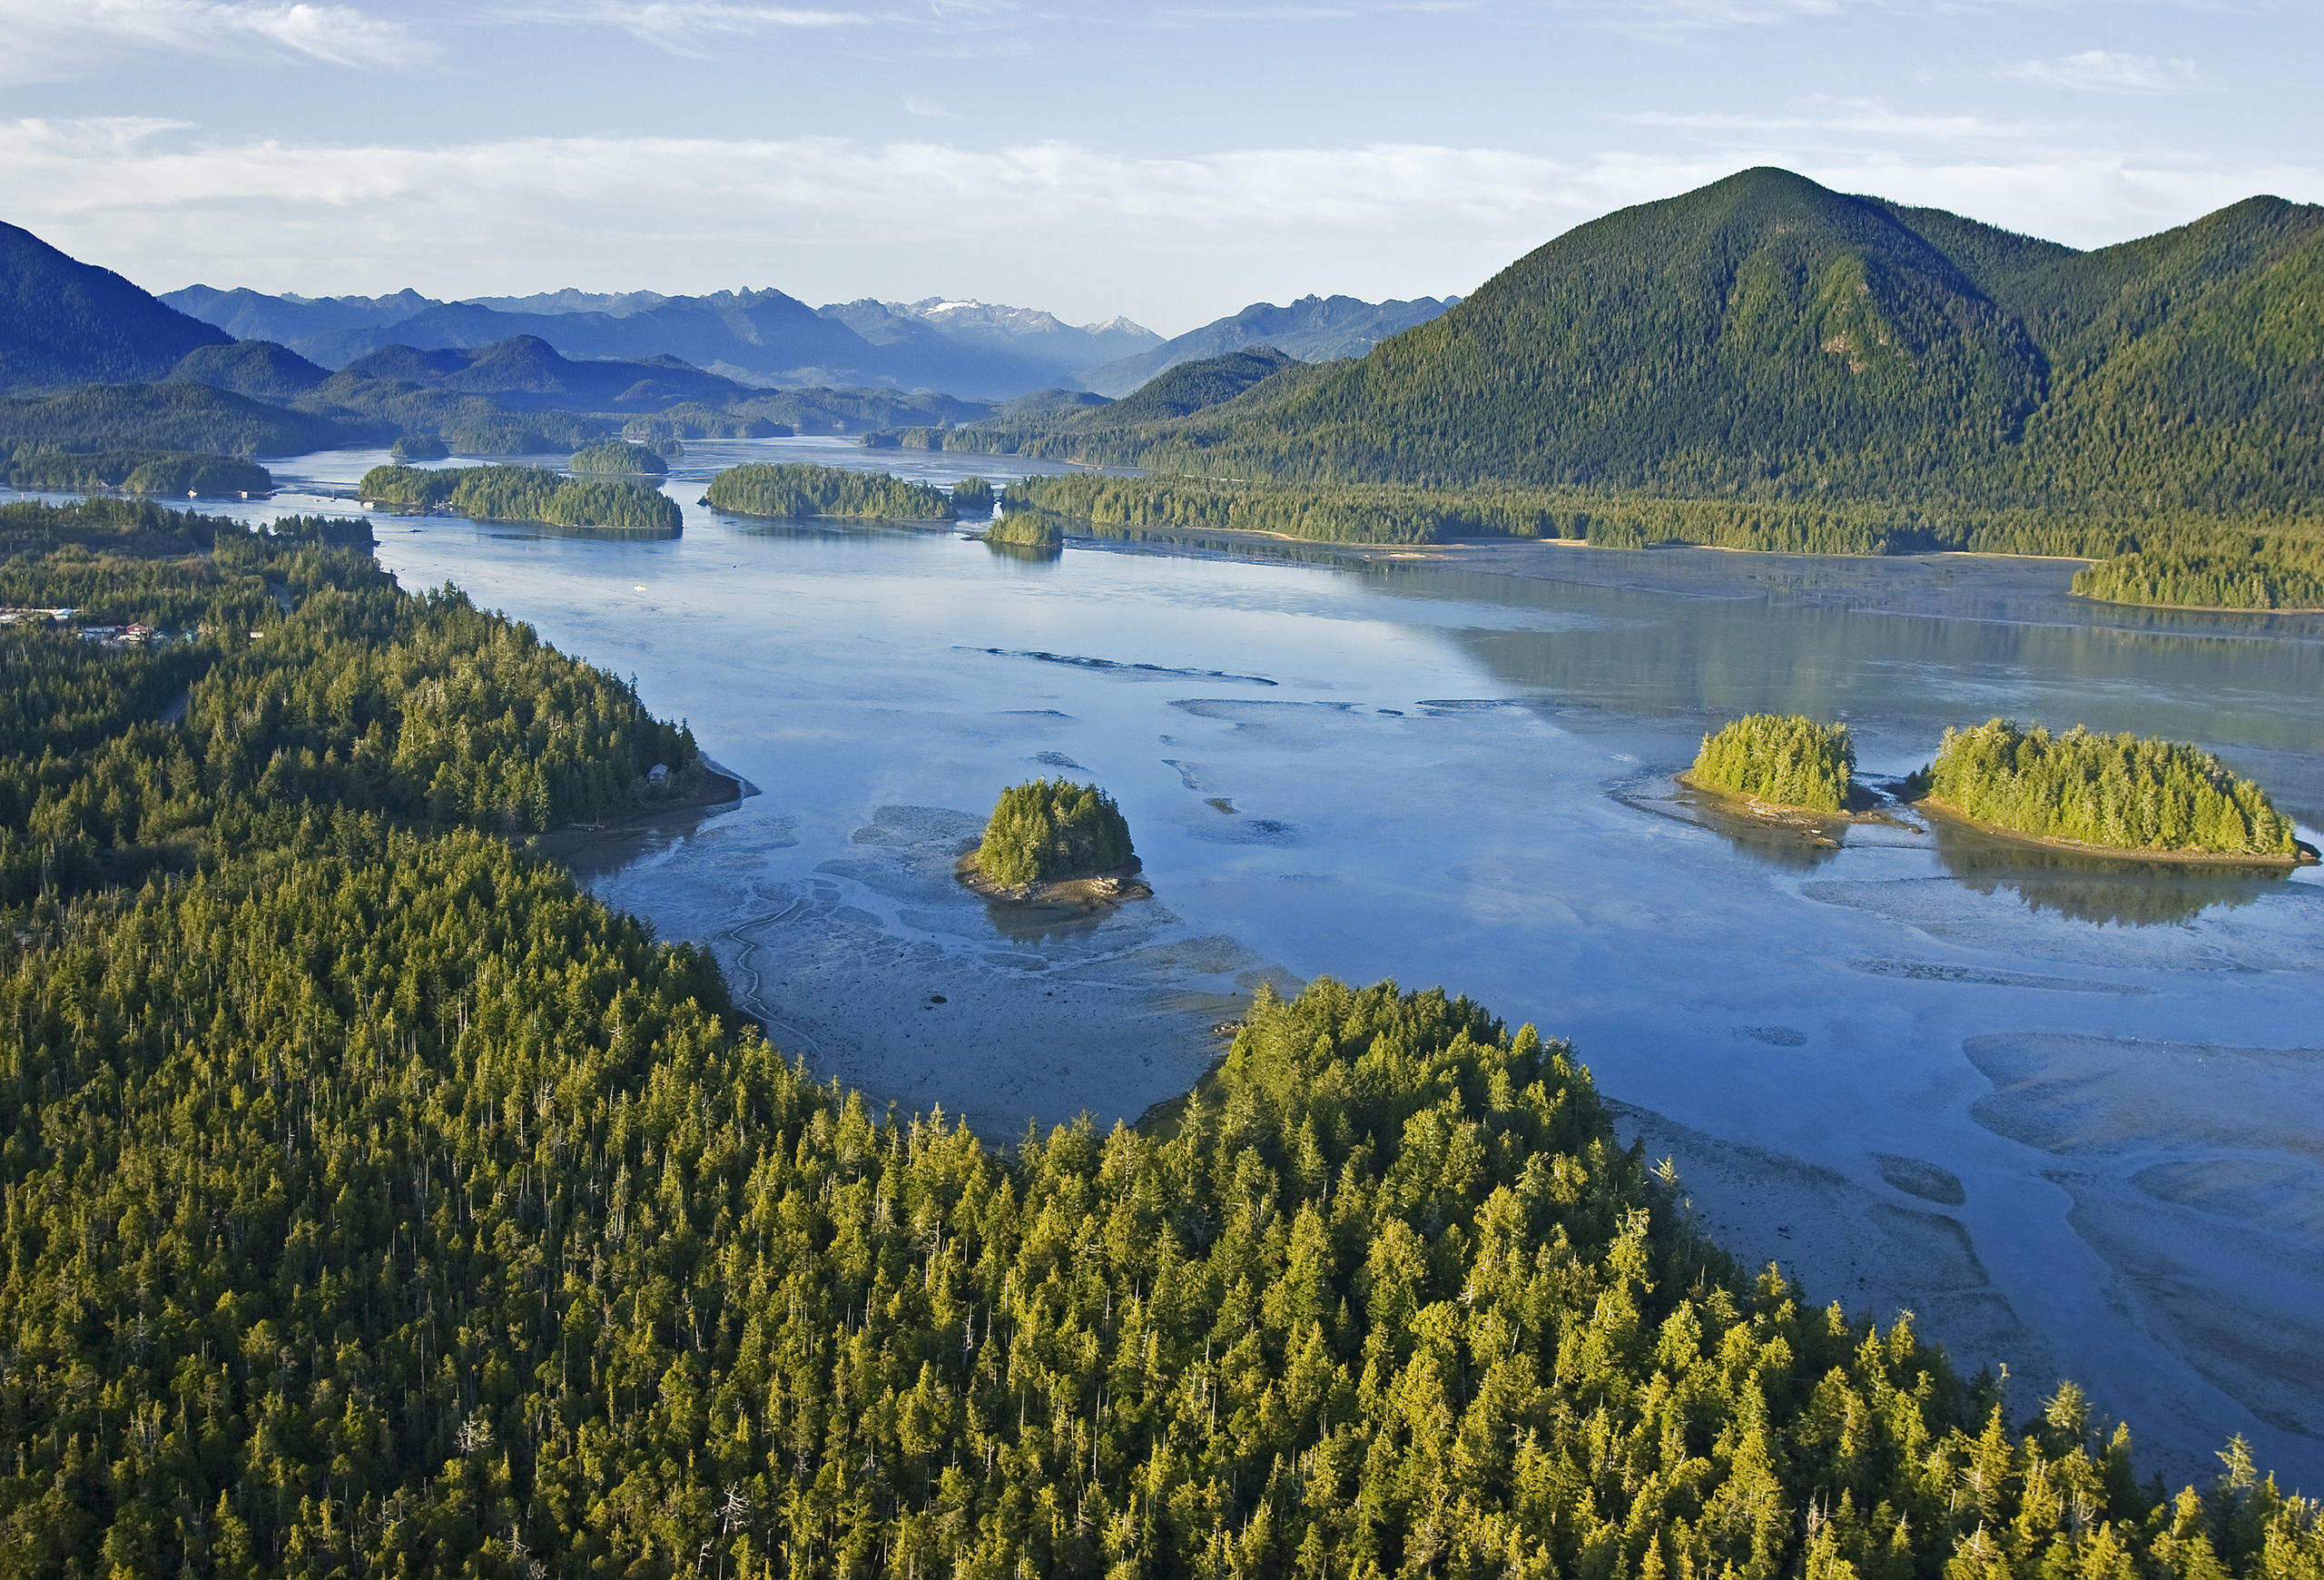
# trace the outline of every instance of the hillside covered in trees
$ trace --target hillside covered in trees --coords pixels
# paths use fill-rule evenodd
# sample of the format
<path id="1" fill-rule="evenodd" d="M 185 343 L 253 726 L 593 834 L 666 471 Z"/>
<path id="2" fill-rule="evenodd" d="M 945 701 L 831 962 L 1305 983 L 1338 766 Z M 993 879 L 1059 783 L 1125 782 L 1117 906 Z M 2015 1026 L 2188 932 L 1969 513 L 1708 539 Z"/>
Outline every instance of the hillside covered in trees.
<path id="1" fill-rule="evenodd" d="M 1686 195 L 1620 212 L 1575 229 L 1519 261 L 1442 317 L 1382 343 L 1362 360 L 1286 370 L 1227 401 L 1165 420 L 1088 429 L 1063 448 L 1077 459 L 1243 478 L 1564 486 L 1687 498 L 1843 500 L 2112 513 L 2309 513 L 2324 489 L 2324 209 L 2257 197 L 2164 234 L 2083 254 L 1934 211 L 1842 195 L 1786 172 L 1754 169 Z"/>
<path id="2" fill-rule="evenodd" d="M 2202 546 L 2190 551 L 2167 547 L 2113 557 L 2077 572 L 2072 587 L 2075 594 L 2106 601 L 2181 607 L 2259 610 L 2324 610 L 2324 542 L 2273 538 Z"/>
<path id="3" fill-rule="evenodd" d="M 116 489 L 129 493 L 182 498 L 191 495 L 212 497 L 265 493 L 272 489 L 272 474 L 256 462 L 231 457 L 139 450 L 91 452 L 24 449 L 16 453 L 5 469 L 7 486 L 20 489 L 62 491 Z"/>
<path id="4" fill-rule="evenodd" d="M 116 273 L 74 259 L 20 227 L 0 223 L 0 391 L 52 390 L 91 381 L 142 381 L 165 379 L 181 360 L 199 348 L 226 345 L 232 337 L 157 300 Z"/>
<path id="5" fill-rule="evenodd" d="M 1920 1580 L 2319 1580 L 2324 1526 L 2230 1446 L 2216 1485 L 2168 1497 L 2070 1387 L 2022 1424 L 1901 1323 L 1878 1330 L 1768 1275 L 1748 1279 L 1697 1233 L 1676 1185 L 1625 1150 L 1574 1051 L 1444 995 L 1319 983 L 1290 1002 L 1261 993 L 1216 1077 L 1147 1131 L 1067 1126 L 1000 1151 L 939 1116 L 876 1116 L 740 1023 L 708 959 L 606 909 L 508 837 L 637 804 L 650 764 L 692 765 L 693 743 L 610 678 L 451 593 L 405 595 L 369 563 L 362 523 L 290 522 L 267 536 L 135 503 L 0 508 L 0 597 L 141 620 L 174 639 L 125 649 L 27 627 L 0 646 L 7 926 L 0 943 L 0 1550 L 12 1575 L 1017 1575 L 1412 1574 Z"/>
<path id="6" fill-rule="evenodd" d="M 1113 528 L 1164 533 L 1233 530 L 1353 543 L 1441 543 L 1470 538 L 1574 539 L 1600 548 L 1640 548 L 1678 543 L 1770 552 L 1862 555 L 1945 551 L 2109 558 L 2141 554 L 2185 558 L 2280 573 L 2273 597 L 2288 598 L 2299 584 L 2289 574 L 2324 566 L 2324 518 L 2258 518 L 2233 526 L 2192 511 L 2117 518 L 2064 510 L 1853 501 L 1669 498 L 1569 487 L 1418 486 L 1391 483 L 1294 483 L 1179 476 L 1128 477 L 1083 472 L 1021 478 L 1006 490 L 1009 507 Z M 2233 587 L 2221 603 L 2259 595 Z M 2075 586 L 2084 593 L 2107 583 L 2096 578 Z"/>

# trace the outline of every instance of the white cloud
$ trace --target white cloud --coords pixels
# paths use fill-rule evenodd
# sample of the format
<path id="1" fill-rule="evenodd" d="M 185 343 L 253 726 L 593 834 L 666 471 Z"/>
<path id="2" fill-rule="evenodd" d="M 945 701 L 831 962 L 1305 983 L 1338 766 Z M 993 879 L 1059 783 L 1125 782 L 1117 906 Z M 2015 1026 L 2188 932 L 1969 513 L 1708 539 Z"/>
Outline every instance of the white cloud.
<path id="1" fill-rule="evenodd" d="M 526 138 L 436 147 L 300 145 L 272 141 L 182 144 L 170 122 L 113 120 L 0 123 L 0 176 L 23 212 L 58 219 L 241 203 L 293 204 L 318 211 L 390 206 L 407 224 L 488 220 L 528 208 L 593 200 L 679 212 L 711 202 L 718 227 L 776 221 L 834 238 L 873 240 L 1008 232 L 1033 221 L 1273 227 L 1292 224 L 1375 225 L 1416 213 L 1502 219 L 1573 206 L 1581 177 L 1551 160 L 1504 151 L 1393 144 L 1351 149 L 1262 149 L 1182 158 L 1136 158 L 1051 141 L 984 152 L 918 140 L 872 143 L 843 139 L 725 140 L 655 137 Z M 576 226 L 595 226 L 586 210 L 573 212 Z"/>
<path id="2" fill-rule="evenodd" d="M 2046 141 L 2055 130 L 1970 114 L 1932 115 L 1896 111 L 1877 101 L 1816 101 L 1785 114 L 1646 112 L 1617 118 L 1630 123 L 1671 129 L 1693 134 L 1701 142 L 1728 144 L 1742 141 L 1761 147 L 1776 142 L 1790 147 L 1838 147 L 1860 150 L 1866 139 L 1909 142 L 1924 147 L 2005 145 L 2023 150 L 2034 141 Z"/>
<path id="3" fill-rule="evenodd" d="M 2003 69 L 2002 74 L 2012 79 L 2087 92 L 2152 94 L 2183 93 L 2198 85 L 2194 62 L 2092 50 L 2061 57 L 2019 62 Z"/>
<path id="4" fill-rule="evenodd" d="M 1502 149 L 1390 143 L 1341 148 L 1263 148 L 1171 158 L 1139 158 L 1057 141 L 981 151 L 933 140 L 538 137 L 425 146 L 207 140 L 176 122 L 118 118 L 0 122 L 0 182 L 14 220 L 73 252 L 162 289 L 195 280 L 320 292 L 419 287 L 438 295 L 531 290 L 579 279 L 689 291 L 770 282 L 817 301 L 877 294 L 909 300 L 966 283 L 1078 309 L 1153 313 L 1159 298 L 1236 298 L 1272 289 L 1364 286 L 1378 295 L 1461 289 L 1572 224 L 1622 205 L 1679 193 L 1754 163 L 1785 164 L 1833 187 L 1944 207 L 2036 234 L 2088 245 L 2160 230 L 2263 189 L 2309 201 L 2324 198 L 2324 172 L 2310 164 L 2231 168 L 2044 148 L 1840 139 L 1774 123 L 1713 123 L 1718 145 L 1675 152 L 1607 151 L 1569 161 Z"/>
<path id="5" fill-rule="evenodd" d="M 704 54 L 719 38 L 772 31 L 825 30 L 858 25 L 872 19 L 860 13 L 788 6 L 734 3 L 731 0 L 583 0 L 576 4 L 556 4 L 521 8 L 511 15 L 520 20 L 592 24 L 619 28 L 653 45 L 680 55 Z"/>
<path id="6" fill-rule="evenodd" d="M 425 58 L 431 51 L 398 24 L 344 5 L 262 4 L 234 0 L 0 0 L 0 32 L 7 36 L 7 49 L 0 54 L 0 80 L 19 82 L 68 80 L 89 74 L 104 58 L 123 49 L 147 48 L 222 55 L 264 49 L 339 64 L 392 64 Z"/>

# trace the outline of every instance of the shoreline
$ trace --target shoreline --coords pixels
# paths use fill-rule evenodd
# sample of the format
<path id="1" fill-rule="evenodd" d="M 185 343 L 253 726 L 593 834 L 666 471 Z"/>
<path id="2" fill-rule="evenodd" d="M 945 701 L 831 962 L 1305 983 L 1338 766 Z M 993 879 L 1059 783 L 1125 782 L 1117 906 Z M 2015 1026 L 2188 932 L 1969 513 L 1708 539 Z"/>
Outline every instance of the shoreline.
<path id="1" fill-rule="evenodd" d="M 2310 616 L 2324 615 L 2324 607 L 2256 607 L 2245 606 L 2203 606 L 2102 597 L 2071 591 L 2070 596 L 2095 604 L 2102 604 L 2117 607 L 2152 609 L 2196 613 L 2264 616 Z"/>
<path id="2" fill-rule="evenodd" d="M 2160 862 L 2192 866 L 2252 867 L 2288 871 L 2319 864 L 2319 853 L 2303 842 L 2296 841 L 2293 854 L 2274 855 L 2165 850 L 2142 847 L 2109 846 L 2029 834 L 1968 816 L 1931 795 L 1905 804 L 1933 816 L 2006 843 L 2089 856 L 2139 862 Z"/>
<path id="3" fill-rule="evenodd" d="M 1786 821 L 1807 819 L 1856 823 L 1890 822 L 1876 804 L 1855 810 L 1828 811 L 1794 805 L 1770 802 L 1751 795 L 1699 781 L 1689 768 L 1673 775 L 1674 782 L 1682 787 L 1714 799 L 1729 807 L 1766 819 Z M 1854 780 L 1850 782 L 1851 800 L 1859 793 Z"/>
<path id="4" fill-rule="evenodd" d="M 762 792 L 747 780 L 705 757 L 699 758 L 705 771 L 703 784 L 694 791 L 669 799 L 651 802 L 637 808 L 593 823 L 577 823 L 532 836 L 526 844 L 538 853 L 569 864 L 569 858 L 599 841 L 650 827 L 673 818 L 732 805 Z"/>
<path id="5" fill-rule="evenodd" d="M 1128 532 L 1163 538 L 1221 538 L 1307 545 L 1319 548 L 1341 550 L 1362 558 L 1420 558 L 1473 549 L 1556 548 L 1600 550 L 1610 554 L 1644 555 L 1661 549 L 1689 549 L 1781 559 L 1828 559 L 1892 563 L 1937 559 L 2007 560 L 2090 566 L 2102 562 L 2089 556 L 2042 555 L 1988 550 L 1939 549 L 1892 554 L 1860 554 L 1771 549 L 1669 540 L 1632 548 L 1596 544 L 1585 538 L 1531 538 L 1483 535 L 1432 542 L 1386 542 L 1314 538 L 1262 528 L 1148 527 L 1128 523 L 1103 523 L 1065 516 L 1076 525 L 1105 529 L 1100 532 L 1067 534 L 1086 538 Z M 2324 613 L 2319 610 L 2233 610 L 2245 613 Z M 2190 607 L 2193 606 L 2124 605 L 2142 607 Z"/>
<path id="6" fill-rule="evenodd" d="M 1095 912 L 1138 899 L 1151 898 L 1154 891 L 1142 878 L 1142 864 L 1135 856 L 1125 865 L 1104 872 L 1021 886 L 997 884 L 985 878 L 976 862 L 976 851 L 973 847 L 960 855 L 953 870 L 960 884 L 990 904 L 1028 910 L 1058 909 Z"/>

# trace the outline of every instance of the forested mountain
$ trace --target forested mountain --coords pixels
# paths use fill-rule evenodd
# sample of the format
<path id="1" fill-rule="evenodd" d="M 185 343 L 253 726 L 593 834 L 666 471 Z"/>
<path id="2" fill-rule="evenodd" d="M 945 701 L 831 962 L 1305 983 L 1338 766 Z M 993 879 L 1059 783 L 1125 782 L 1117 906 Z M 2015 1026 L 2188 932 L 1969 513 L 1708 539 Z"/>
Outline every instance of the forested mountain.
<path id="1" fill-rule="evenodd" d="M 0 452 L 23 448 L 86 451 L 162 450 L 250 457 L 285 456 L 353 443 L 390 441 L 397 427 L 357 414 L 291 410 L 189 380 L 167 382 L 85 385 L 47 395 L 0 398 Z"/>
<path id="2" fill-rule="evenodd" d="M 1212 358 L 1263 343 L 1304 361 L 1319 361 L 1363 356 L 1381 341 L 1439 316 L 1458 301 L 1457 296 L 1368 303 L 1342 294 L 1325 298 L 1310 295 L 1285 306 L 1256 302 L 1236 314 L 1109 362 L 1087 369 L 1082 380 L 1092 390 L 1112 396 L 1124 395 L 1179 363 Z"/>
<path id="3" fill-rule="evenodd" d="M 1947 215 L 1836 193 L 1784 171 L 1758 170 L 1585 224 L 1528 255 L 1446 314 L 1314 380 L 1279 380 L 1087 459 L 1147 459 L 1176 469 L 1298 478 L 1460 482 L 1486 479 L 1712 496 L 1831 498 L 2112 509 L 2304 510 L 2324 490 L 2324 209 L 2257 198 L 2164 235 L 2083 254 Z"/>
<path id="4" fill-rule="evenodd" d="M 560 409 L 593 411 L 655 411 L 687 400 L 724 405 L 760 392 L 665 355 L 634 360 L 569 360 L 537 336 L 519 335 L 482 347 L 423 350 L 403 345 L 391 346 L 346 365 L 332 380 L 340 383 L 364 380 L 382 380 L 429 386 L 459 394 L 488 395 L 511 409 Z"/>
<path id="5" fill-rule="evenodd" d="M 392 344 L 426 350 L 484 347 L 521 334 L 536 337 L 576 359 L 639 360 L 667 354 L 691 364 L 765 381 L 828 382 L 834 374 L 873 378 L 880 360 L 873 348 L 847 328 L 778 291 L 749 291 L 677 298 L 625 311 L 511 312 L 467 302 L 439 303 L 390 323 L 325 334 L 291 342 L 293 349 L 329 367 L 340 367 Z"/>
<path id="6" fill-rule="evenodd" d="M 1161 338 L 1125 319 L 1077 328 L 1047 312 L 938 297 L 910 303 L 862 301 L 812 310 L 778 291 L 723 292 L 705 297 L 672 297 L 651 291 L 592 292 L 575 290 L 443 302 L 408 290 L 391 296 L 305 299 L 197 285 L 164 294 L 162 300 L 239 338 L 273 340 L 334 369 L 396 343 L 425 350 L 479 347 L 522 333 L 538 337 L 571 357 L 639 360 L 664 353 L 769 384 L 881 382 L 1000 399 L 1053 384 L 1078 385 L 1080 370 L 1158 344 Z M 615 321 L 642 320 L 625 330 Z"/>
<path id="7" fill-rule="evenodd" d="M 950 447 L 1073 458 L 1143 454 L 1160 435 L 1172 434 L 1181 420 L 1218 409 L 1278 380 L 1297 380 L 1316 370 L 1264 345 L 1174 367 L 1120 400 L 1074 397 L 1067 391 L 1042 391 L 1009 403 L 992 418 L 970 425 Z"/>
<path id="8" fill-rule="evenodd" d="M 324 370 L 277 343 L 261 339 L 198 348 L 181 360 L 169 375 L 172 380 L 187 380 L 263 400 L 287 400 L 318 386 L 329 377 Z"/>
<path id="9" fill-rule="evenodd" d="M 25 230 L 0 222 L 0 390 L 40 390 L 92 381 L 135 381 L 164 379 L 183 356 L 200 347 L 223 343 L 231 337 L 164 304 L 113 272 L 77 262 Z"/>

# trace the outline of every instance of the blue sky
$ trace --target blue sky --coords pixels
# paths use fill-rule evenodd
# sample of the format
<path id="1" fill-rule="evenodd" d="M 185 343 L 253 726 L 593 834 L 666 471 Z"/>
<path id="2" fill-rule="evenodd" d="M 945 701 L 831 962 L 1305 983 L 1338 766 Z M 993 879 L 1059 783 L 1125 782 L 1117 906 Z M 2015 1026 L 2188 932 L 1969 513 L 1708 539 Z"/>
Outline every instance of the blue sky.
<path id="1" fill-rule="evenodd" d="M 1295 0 L 1251 5 L 1042 4 L 1038 0 L 537 0 L 307 5 L 200 0 L 0 0 L 0 216 L 157 291 L 196 281 L 314 294 L 414 288 L 438 297 L 576 287 L 689 291 L 771 284 L 809 301 L 960 295 L 1047 308 L 1078 322 L 1124 313 L 1169 334 L 1255 301 L 1337 291 L 1371 298 L 1463 291 L 1571 223 L 1763 163 L 2089 247 L 2162 229 L 2259 191 L 2324 202 L 2324 5 L 2316 0 Z"/>

